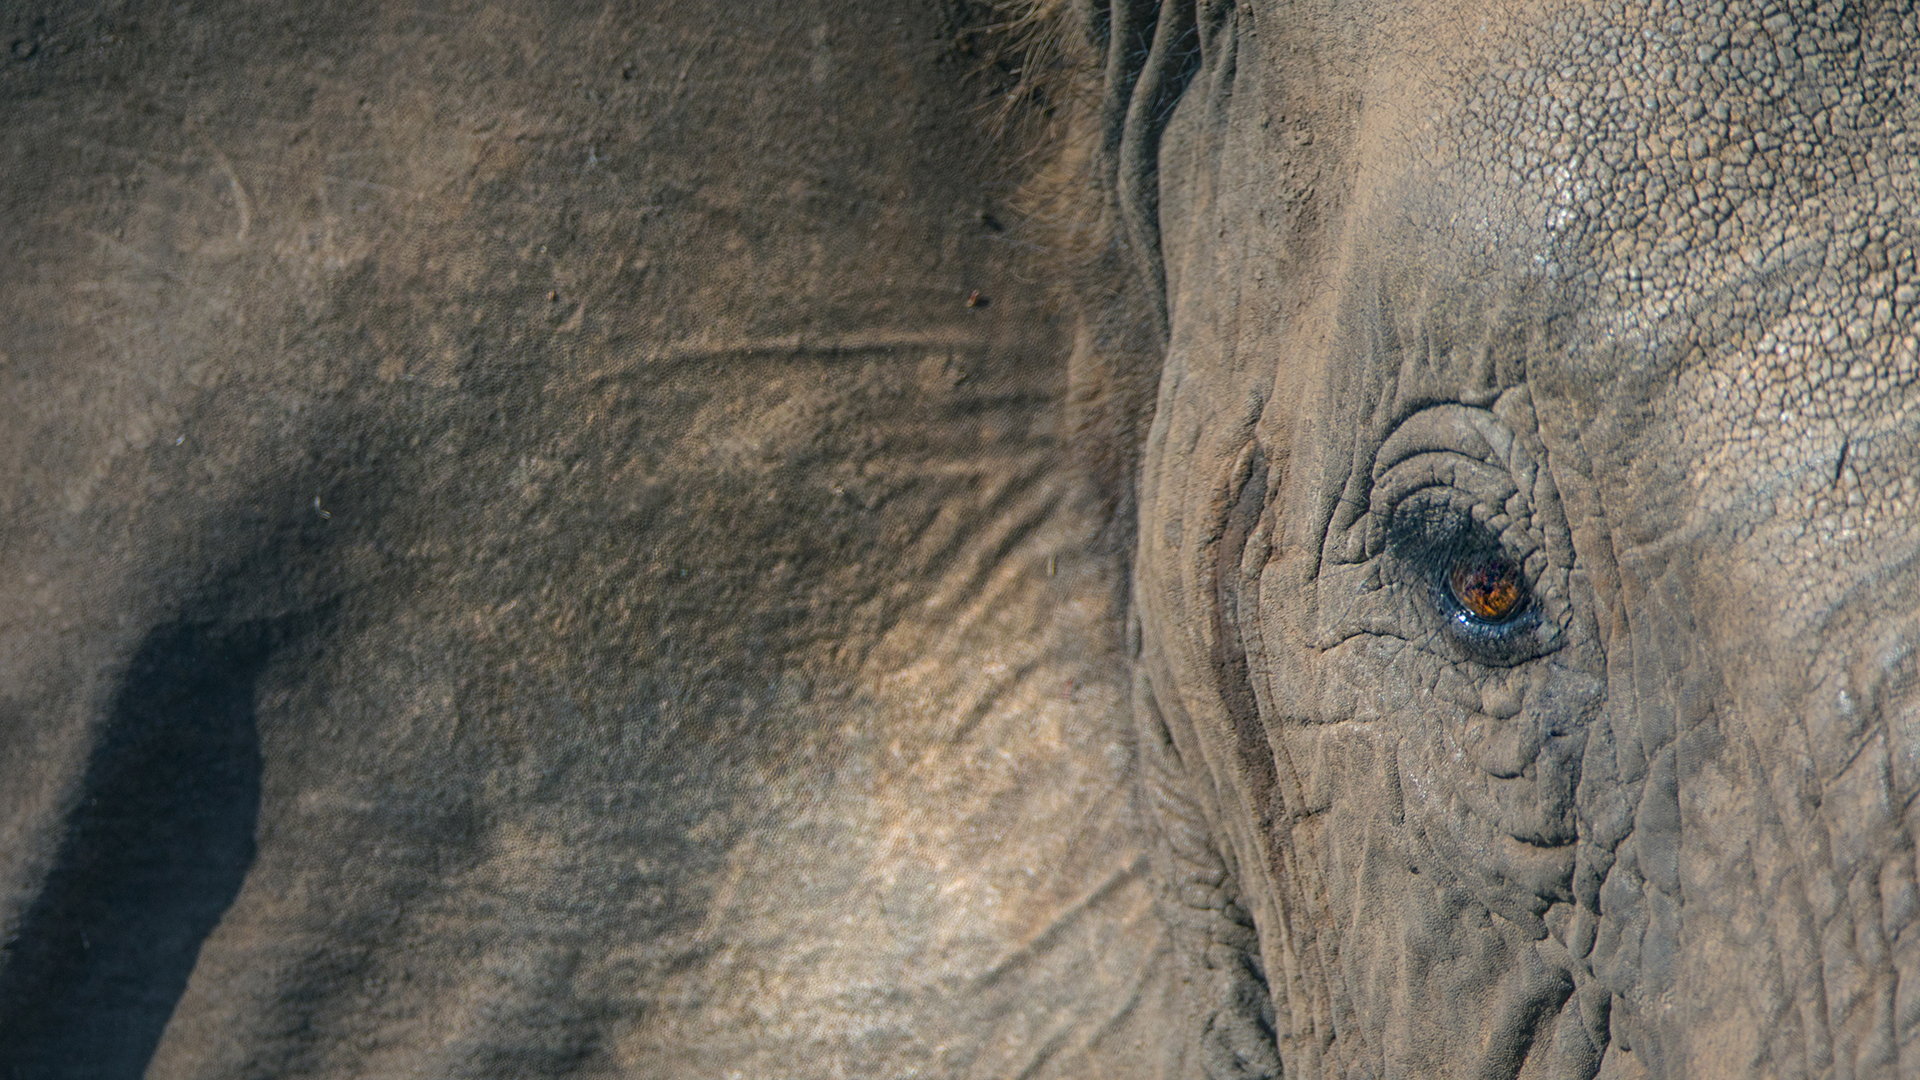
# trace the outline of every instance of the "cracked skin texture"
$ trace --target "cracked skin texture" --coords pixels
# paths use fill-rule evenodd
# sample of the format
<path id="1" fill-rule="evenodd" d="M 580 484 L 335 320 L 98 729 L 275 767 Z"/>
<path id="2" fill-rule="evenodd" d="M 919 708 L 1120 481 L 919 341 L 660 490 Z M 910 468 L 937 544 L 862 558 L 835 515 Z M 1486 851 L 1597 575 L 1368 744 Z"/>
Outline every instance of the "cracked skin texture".
<path id="1" fill-rule="evenodd" d="M 1892 4 L 1547 5 L 1237 8 L 1206 36 L 1190 88 L 1162 135 L 1158 193 L 1170 338 L 1142 473 L 1135 597 L 1144 649 L 1142 746 L 1162 746 L 1165 817 L 1248 914 L 1195 919 L 1253 925 L 1260 968 L 1239 972 L 1189 948 L 1213 983 L 1190 1007 L 1217 1039 L 1215 1072 L 1242 1076 L 1276 1068 L 1243 1050 L 1270 1029 L 1288 1076 L 1907 1076 L 1920 1067 L 1920 934 L 1916 934 L 1914 681 L 1916 396 L 1915 13 Z M 1429 585 L 1447 551 L 1394 540 L 1395 528 L 1435 506 L 1527 567 L 1540 625 L 1494 647 L 1460 633 Z"/>
<path id="2" fill-rule="evenodd" d="M 1076 270 L 999 231 L 1018 148 L 982 139 L 962 11 L 867 0 L 855 5 L 62 5 L 5 13 L 0 484 L 0 763 L 0 1073 L 11 1076 L 527 1076 L 1898 1077 L 1920 1070 L 1914 796 L 1920 791 L 1914 506 L 1916 16 L 1896 4 L 1080 4 L 1055 14 L 1080 95 L 1059 114 L 1087 175 L 1069 195 L 1112 241 Z M 1446 582 L 1494 555 L 1521 569 L 1526 609 L 1501 621 L 1464 617 Z M 1046 303 L 1049 276 L 1081 286 L 1065 320 Z"/>

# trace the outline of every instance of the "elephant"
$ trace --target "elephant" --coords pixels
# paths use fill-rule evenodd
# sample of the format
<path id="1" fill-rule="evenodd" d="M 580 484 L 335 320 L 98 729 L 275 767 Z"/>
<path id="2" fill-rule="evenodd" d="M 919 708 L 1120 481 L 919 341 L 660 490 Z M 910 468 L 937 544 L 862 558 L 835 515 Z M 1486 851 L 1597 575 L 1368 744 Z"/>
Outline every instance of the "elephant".
<path id="1" fill-rule="evenodd" d="M 1504 7 L 1162 8 L 1113 152 L 1110 189 L 1165 349 L 1139 474 L 1135 607 L 1142 751 L 1161 798 L 1202 992 L 1192 1010 L 1214 1040 L 1201 1056 L 1215 1076 L 1914 1076 L 1916 1023 L 1914 642 L 1915 302 L 1915 12 L 1905 6 L 1682 4 Z M 1139 31 L 1114 14 L 1113 41 Z"/>
<path id="2" fill-rule="evenodd" d="M 0 785 L 0 1071 L 9 1077 L 656 1076 L 1680 1077 L 1913 1075 L 1919 1004 L 1914 509 L 1916 14 L 1903 5 L 1734 0 L 1466 5 L 1184 0 L 550 4 L 67 0 L 5 12 L 1 381 L 7 386 Z"/>
<path id="3" fill-rule="evenodd" d="M 1098 494 L 1069 461 L 1060 421 L 1067 337 L 988 125 L 1008 86 L 978 12 L 909 3 L 93 3 L 0 6 L 3 480 L 0 682 L 0 1077 L 834 1075 L 1121 1071 L 1137 1052 L 1129 1008 L 1162 987 L 1145 809 L 1134 793 L 1117 567 Z"/>

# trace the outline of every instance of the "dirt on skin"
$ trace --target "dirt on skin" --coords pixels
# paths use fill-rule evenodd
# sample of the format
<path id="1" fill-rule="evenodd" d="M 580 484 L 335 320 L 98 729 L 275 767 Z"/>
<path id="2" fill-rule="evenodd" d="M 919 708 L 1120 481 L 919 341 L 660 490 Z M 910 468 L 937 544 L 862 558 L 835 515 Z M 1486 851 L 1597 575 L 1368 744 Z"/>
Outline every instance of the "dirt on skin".
<path id="1" fill-rule="evenodd" d="M 1065 335 L 1046 303 L 1044 252 L 1009 226 L 1012 176 L 980 126 L 997 83 L 956 10 L 914 3 L 510 4 L 62 3 L 0 14 L 0 770 L 0 1073 L 10 1076 L 1111 1075 L 1146 1052 L 1158 943 L 1122 708 L 1117 563 L 1098 539 L 1105 521 L 1061 447 Z"/>

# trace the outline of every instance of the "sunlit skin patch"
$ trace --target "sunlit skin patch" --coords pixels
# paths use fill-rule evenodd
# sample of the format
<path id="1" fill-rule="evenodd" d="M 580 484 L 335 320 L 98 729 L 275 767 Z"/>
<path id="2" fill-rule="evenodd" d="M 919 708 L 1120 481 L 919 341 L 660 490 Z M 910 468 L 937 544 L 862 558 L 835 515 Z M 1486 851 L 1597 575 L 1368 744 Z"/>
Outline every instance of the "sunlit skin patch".
<path id="1" fill-rule="evenodd" d="M 1501 623 L 1517 615 L 1525 607 L 1526 591 L 1520 568 L 1511 561 L 1497 555 L 1465 558 L 1456 563 L 1449 574 L 1449 584 L 1452 596 L 1464 613 L 1483 623 Z"/>

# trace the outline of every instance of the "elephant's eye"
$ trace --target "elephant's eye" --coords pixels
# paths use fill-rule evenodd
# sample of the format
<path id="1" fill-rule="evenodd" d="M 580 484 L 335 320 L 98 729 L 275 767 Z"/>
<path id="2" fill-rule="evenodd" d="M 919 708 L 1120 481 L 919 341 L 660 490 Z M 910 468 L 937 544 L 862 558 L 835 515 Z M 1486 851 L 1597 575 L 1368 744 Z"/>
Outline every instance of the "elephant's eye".
<path id="1" fill-rule="evenodd" d="M 1385 588 L 1384 601 L 1398 606 L 1407 638 L 1466 663 L 1510 667 L 1540 658 L 1561 646 L 1567 608 L 1533 516 L 1530 493 L 1541 488 L 1542 477 L 1516 436 L 1485 409 L 1439 404 L 1406 418 L 1376 451 L 1373 483 L 1367 497 L 1369 528 L 1360 549 L 1385 558 L 1369 579 Z"/>
<path id="2" fill-rule="evenodd" d="M 1513 561 L 1500 554 L 1466 556 L 1457 558 L 1447 576 L 1449 599 L 1458 607 L 1454 617 L 1487 625 L 1497 625 L 1513 619 L 1525 609 L 1528 593 L 1523 572 Z"/>
<path id="3" fill-rule="evenodd" d="M 1430 487 L 1401 502 L 1394 510 L 1387 546 L 1405 581 L 1425 596 L 1425 605 L 1439 620 L 1443 638 L 1455 647 L 1465 660 L 1508 667 L 1539 656 L 1557 646 L 1558 635 L 1534 590 L 1524 557 L 1513 548 L 1525 535 L 1500 534 L 1474 515 L 1470 495 L 1452 488 Z"/>

